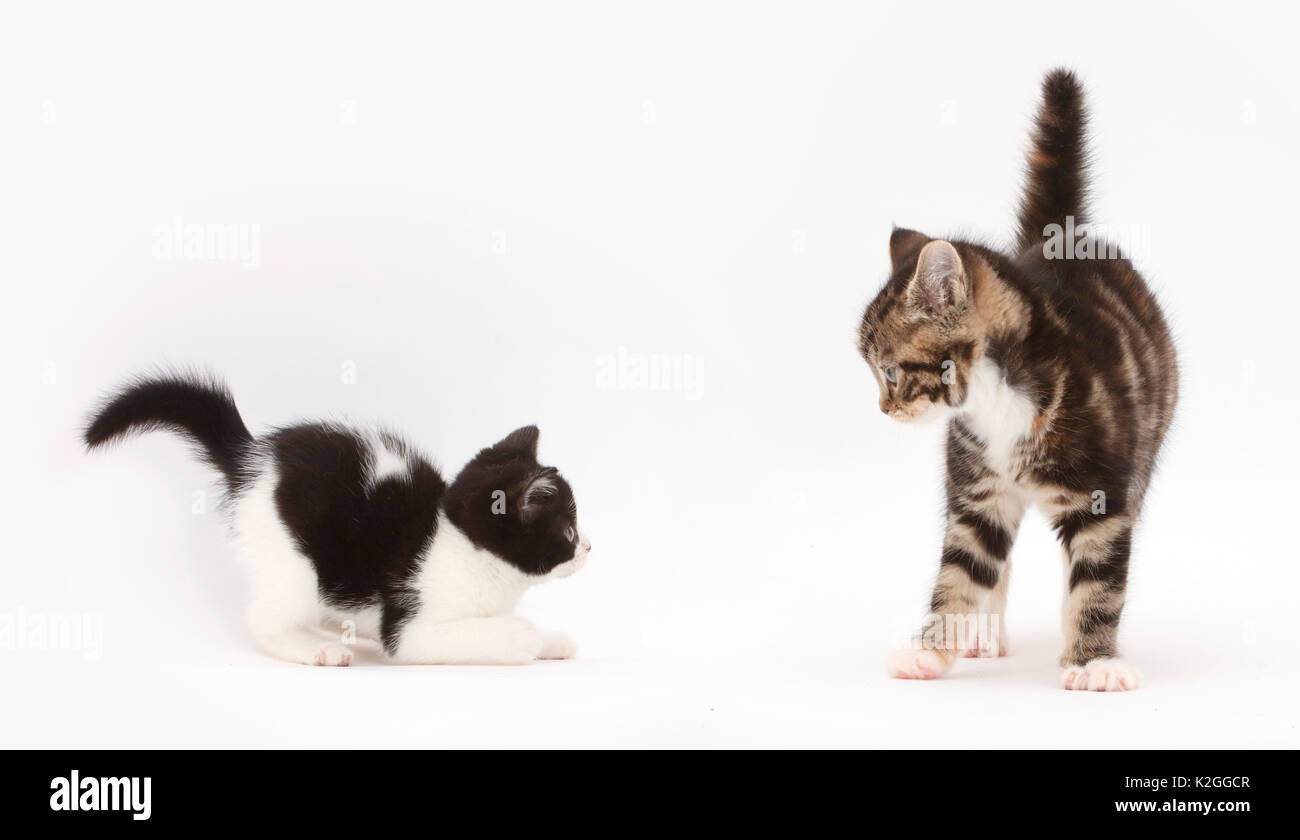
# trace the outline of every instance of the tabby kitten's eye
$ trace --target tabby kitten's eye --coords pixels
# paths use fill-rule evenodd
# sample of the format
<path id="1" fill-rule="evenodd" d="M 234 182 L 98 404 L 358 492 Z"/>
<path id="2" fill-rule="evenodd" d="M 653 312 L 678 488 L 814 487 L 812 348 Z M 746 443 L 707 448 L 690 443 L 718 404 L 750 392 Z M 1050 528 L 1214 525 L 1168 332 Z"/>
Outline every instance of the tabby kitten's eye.
<path id="1" fill-rule="evenodd" d="M 576 537 L 576 532 L 574 526 L 571 525 L 566 528 L 565 535 L 566 540 L 572 543 Z"/>
<path id="2" fill-rule="evenodd" d="M 888 382 L 895 384 L 897 383 L 897 369 L 893 366 L 889 366 L 884 369 L 884 375 Z"/>

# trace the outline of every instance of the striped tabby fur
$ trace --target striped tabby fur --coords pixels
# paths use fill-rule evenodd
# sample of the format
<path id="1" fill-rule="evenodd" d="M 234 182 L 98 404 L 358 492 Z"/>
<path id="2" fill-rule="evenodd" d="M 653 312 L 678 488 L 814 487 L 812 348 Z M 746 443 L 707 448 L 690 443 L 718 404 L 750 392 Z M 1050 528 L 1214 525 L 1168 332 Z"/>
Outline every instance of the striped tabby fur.
<path id="1" fill-rule="evenodd" d="M 1121 690 L 1135 688 L 1140 676 L 1117 658 L 1116 634 L 1124 602 L 1133 530 L 1160 446 L 1175 410 L 1178 377 L 1171 335 L 1154 297 L 1130 262 L 1109 247 L 1093 249 L 1104 256 L 1064 259 L 1044 247 L 1053 225 L 1080 227 L 1086 220 L 1086 118 L 1081 87 L 1072 73 L 1058 69 L 1046 77 L 1014 248 L 1007 254 L 973 242 L 933 239 L 912 230 L 896 229 L 890 238 L 891 277 L 863 315 L 859 346 L 880 387 L 880 409 L 904 422 L 932 412 L 951 414 L 947 435 L 947 525 L 939 572 L 920 646 L 893 654 L 889 666 L 896 677 L 938 677 L 963 652 L 1001 653 L 989 635 L 999 632 L 1009 572 L 1007 558 L 1024 510 L 1035 503 L 1048 515 L 1064 549 L 1067 590 L 1064 609 L 1063 686 L 1076 689 Z M 993 616 L 984 626 L 969 616 Z"/>

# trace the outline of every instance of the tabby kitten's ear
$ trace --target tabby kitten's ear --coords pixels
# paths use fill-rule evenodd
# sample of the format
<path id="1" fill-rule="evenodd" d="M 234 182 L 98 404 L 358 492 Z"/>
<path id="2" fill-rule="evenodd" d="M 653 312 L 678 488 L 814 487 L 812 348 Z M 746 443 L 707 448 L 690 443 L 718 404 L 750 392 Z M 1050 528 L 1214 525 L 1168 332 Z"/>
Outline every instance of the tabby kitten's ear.
<path id="1" fill-rule="evenodd" d="M 889 244 L 890 257 L 892 270 L 896 272 L 929 241 L 929 237 L 917 231 L 903 228 L 895 228 L 892 232 Z"/>
<path id="2" fill-rule="evenodd" d="M 961 311 L 965 306 L 970 295 L 970 281 L 958 253 L 952 244 L 942 239 L 930 242 L 922 248 L 913 277 L 908 287 L 908 300 L 915 308 L 932 317 L 941 318 Z"/>

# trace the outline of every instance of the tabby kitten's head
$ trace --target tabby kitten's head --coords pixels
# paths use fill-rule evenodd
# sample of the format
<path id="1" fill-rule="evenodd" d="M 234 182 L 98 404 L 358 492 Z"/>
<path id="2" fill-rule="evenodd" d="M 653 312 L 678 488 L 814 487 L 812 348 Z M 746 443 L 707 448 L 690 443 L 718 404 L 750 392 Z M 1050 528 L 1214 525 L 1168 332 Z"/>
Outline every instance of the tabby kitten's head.
<path id="1" fill-rule="evenodd" d="M 565 577 L 579 570 L 585 563 L 592 545 L 578 529 L 576 502 L 571 487 L 555 468 L 541 465 L 537 459 L 538 427 L 529 425 L 513 432 L 494 445 L 482 450 L 463 468 L 447 491 L 446 508 L 449 519 L 477 545 L 486 549 L 528 575 Z"/>
<path id="2" fill-rule="evenodd" d="M 941 413 L 944 408 L 961 406 L 966 397 L 975 345 L 976 322 L 972 276 L 956 246 L 944 240 L 931 240 L 919 232 L 897 228 L 890 238 L 891 278 L 864 312 L 859 335 L 859 348 L 880 387 L 880 411 L 897 420 L 906 422 Z"/>

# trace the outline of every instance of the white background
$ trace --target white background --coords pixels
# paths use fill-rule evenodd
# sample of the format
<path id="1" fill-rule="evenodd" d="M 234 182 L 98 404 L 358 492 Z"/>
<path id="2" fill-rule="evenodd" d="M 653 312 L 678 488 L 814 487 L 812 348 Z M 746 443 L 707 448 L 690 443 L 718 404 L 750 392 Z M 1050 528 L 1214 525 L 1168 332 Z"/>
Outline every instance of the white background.
<path id="1" fill-rule="evenodd" d="M 104 621 L 102 658 L 71 651 L 1 650 L 0 744 L 8 746 L 505 745 L 1295 746 L 1297 555 L 1294 538 L 1296 148 L 1300 145 L 1292 21 L 1251 3 L 1163 8 L 1130 5 L 814 4 L 475 5 L 474 11 L 219 3 L 203 8 L 12 5 L 0 26 L 0 235 L 4 250 L 5 471 L 0 613 L 94 614 Z M 923 684 L 886 679 L 884 654 L 920 618 L 936 566 L 942 516 L 940 429 L 890 424 L 853 339 L 862 308 L 884 279 L 890 223 L 999 240 L 1011 231 L 1023 155 L 1042 73 L 1062 62 L 1081 72 L 1094 112 L 1098 220 L 1146 232 L 1138 262 L 1160 294 L 1179 341 L 1184 393 L 1136 546 L 1122 644 L 1148 683 L 1127 696 L 1058 690 L 1060 553 L 1040 516 L 1031 514 L 1016 545 L 1010 607 L 1011 659 L 960 663 L 948 679 Z M 307 416 L 389 421 L 431 452 L 450 475 L 478 449 L 525 422 L 541 425 L 542 456 L 571 478 L 595 552 L 582 575 L 531 592 L 520 611 L 579 640 L 578 660 L 519 668 L 303 668 L 262 657 L 242 623 L 243 587 L 226 549 L 213 478 L 175 439 L 158 434 L 88 458 L 77 445 L 78 426 L 99 393 L 155 364 L 201 364 L 226 376 L 253 431 Z M 155 229 L 182 222 L 257 226 L 260 265 L 157 259 Z M 619 352 L 702 357 L 699 393 L 597 387 L 598 360 Z"/>

